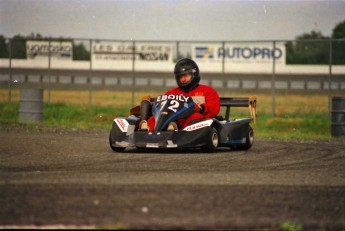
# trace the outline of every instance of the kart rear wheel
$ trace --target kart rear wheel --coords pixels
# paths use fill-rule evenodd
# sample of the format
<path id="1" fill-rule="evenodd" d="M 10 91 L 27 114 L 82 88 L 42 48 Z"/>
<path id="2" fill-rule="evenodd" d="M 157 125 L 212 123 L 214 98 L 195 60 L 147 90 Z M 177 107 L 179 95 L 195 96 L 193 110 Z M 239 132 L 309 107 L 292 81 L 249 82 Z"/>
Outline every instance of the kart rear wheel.
<path id="1" fill-rule="evenodd" d="M 252 147 L 254 140 L 254 133 L 253 128 L 249 126 L 248 131 L 246 137 L 246 141 L 244 145 L 242 147 L 241 145 L 241 150 L 248 150 Z"/>
<path id="2" fill-rule="evenodd" d="M 115 147 L 112 145 L 111 134 L 109 134 L 109 144 L 112 150 L 116 152 L 123 152 L 125 149 L 125 147 Z"/>
<path id="3" fill-rule="evenodd" d="M 233 150 L 248 150 L 252 147 L 254 140 L 254 132 L 252 128 L 252 126 L 251 128 L 249 125 L 248 130 L 245 137 L 245 143 L 241 144 L 238 144 L 232 145 L 229 147 Z"/>
<path id="4" fill-rule="evenodd" d="M 219 137 L 218 132 L 213 126 L 209 135 L 207 138 L 207 144 L 201 148 L 205 152 L 211 153 L 216 151 L 218 147 L 219 143 Z"/>

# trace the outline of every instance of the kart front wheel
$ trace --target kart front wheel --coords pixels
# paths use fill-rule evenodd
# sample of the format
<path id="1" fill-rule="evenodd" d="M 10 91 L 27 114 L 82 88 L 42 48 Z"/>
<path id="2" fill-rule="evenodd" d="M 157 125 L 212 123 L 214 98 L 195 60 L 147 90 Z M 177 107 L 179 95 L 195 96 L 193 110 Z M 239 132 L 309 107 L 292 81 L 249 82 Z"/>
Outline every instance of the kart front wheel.
<path id="1" fill-rule="evenodd" d="M 219 143 L 219 138 L 218 131 L 213 127 L 212 126 L 211 131 L 207 138 L 207 144 L 202 147 L 202 150 L 205 152 L 211 153 L 217 150 Z"/>
<path id="2" fill-rule="evenodd" d="M 109 134 L 109 144 L 112 150 L 116 152 L 123 152 L 125 149 L 125 147 L 115 147 L 112 145 L 111 134 Z"/>

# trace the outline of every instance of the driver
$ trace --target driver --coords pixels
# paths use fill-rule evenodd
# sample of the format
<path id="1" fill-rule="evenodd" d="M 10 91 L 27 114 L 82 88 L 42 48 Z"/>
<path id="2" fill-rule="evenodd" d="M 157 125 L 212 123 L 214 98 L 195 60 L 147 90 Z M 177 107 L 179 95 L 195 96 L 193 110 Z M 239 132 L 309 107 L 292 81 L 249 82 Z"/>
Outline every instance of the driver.
<path id="1" fill-rule="evenodd" d="M 216 117 L 220 110 L 220 99 L 218 94 L 212 87 L 200 84 L 200 75 L 198 65 L 192 60 L 187 58 L 183 58 L 177 62 L 174 69 L 174 73 L 175 77 L 178 87 L 172 89 L 166 92 L 165 95 L 169 95 L 171 94 L 176 95 L 191 96 L 194 101 L 194 113 L 193 113 L 187 117 L 177 120 L 177 123 L 173 122 L 169 123 L 167 130 L 175 130 L 184 129 L 191 121 L 206 118 L 212 118 Z M 150 96 L 145 96 L 147 97 L 143 97 L 141 105 L 141 113 L 142 121 L 140 122 L 139 129 L 153 131 L 155 124 L 155 119 L 153 116 L 149 116 L 151 106 L 150 101 Z"/>

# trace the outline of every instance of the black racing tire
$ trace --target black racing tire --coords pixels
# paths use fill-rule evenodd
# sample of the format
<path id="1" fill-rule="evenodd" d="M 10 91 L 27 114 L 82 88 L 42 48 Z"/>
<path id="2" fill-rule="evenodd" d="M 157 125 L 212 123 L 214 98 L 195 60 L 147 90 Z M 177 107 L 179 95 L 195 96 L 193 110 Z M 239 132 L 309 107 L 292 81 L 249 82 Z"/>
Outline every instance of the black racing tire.
<path id="1" fill-rule="evenodd" d="M 254 140 L 254 132 L 251 126 L 249 126 L 246 135 L 246 140 L 244 144 L 239 144 L 231 145 L 230 148 L 235 151 L 244 150 L 248 150 L 252 147 Z"/>
<path id="2" fill-rule="evenodd" d="M 254 140 L 254 131 L 252 127 L 250 126 L 249 125 L 248 131 L 246 135 L 246 140 L 245 145 L 244 143 L 241 147 L 241 150 L 248 150 L 252 147 Z"/>
<path id="3" fill-rule="evenodd" d="M 125 147 L 115 147 L 112 145 L 111 134 L 109 134 L 109 144 L 112 150 L 116 152 L 123 152 L 125 149 Z"/>
<path id="4" fill-rule="evenodd" d="M 201 147 L 204 152 L 211 153 L 216 151 L 218 147 L 219 143 L 219 135 L 217 129 L 213 127 L 211 127 L 211 129 L 210 133 L 207 138 L 207 144 Z"/>

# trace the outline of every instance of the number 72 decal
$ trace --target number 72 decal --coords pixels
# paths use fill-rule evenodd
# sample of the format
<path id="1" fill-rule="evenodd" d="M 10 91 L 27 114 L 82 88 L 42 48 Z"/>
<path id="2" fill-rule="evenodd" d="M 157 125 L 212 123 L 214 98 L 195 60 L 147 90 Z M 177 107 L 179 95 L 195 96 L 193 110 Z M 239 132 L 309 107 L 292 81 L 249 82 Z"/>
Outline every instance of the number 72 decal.
<path id="1" fill-rule="evenodd" d="M 180 106 L 179 102 L 176 100 L 170 100 L 169 103 L 170 103 L 170 107 L 169 105 L 168 109 L 174 112 L 176 112 L 178 107 Z M 169 101 L 166 100 L 167 101 L 162 101 L 161 104 L 161 108 L 163 108 L 167 105 L 165 104 Z"/>

